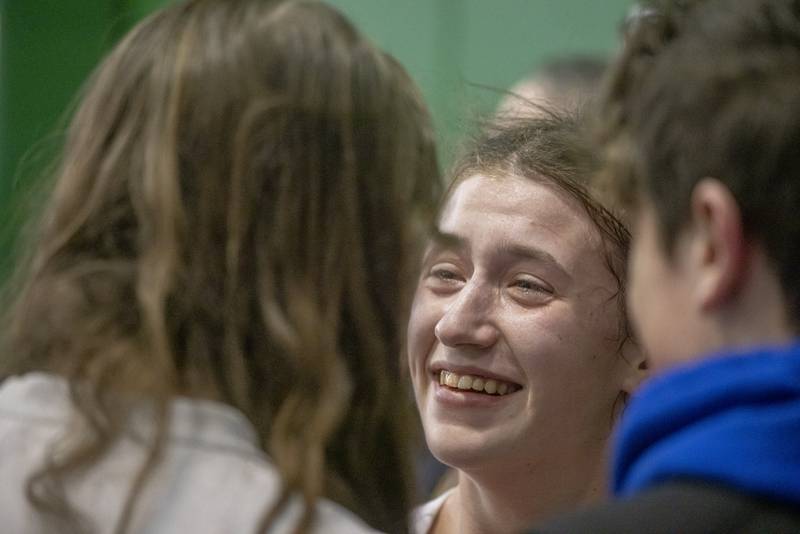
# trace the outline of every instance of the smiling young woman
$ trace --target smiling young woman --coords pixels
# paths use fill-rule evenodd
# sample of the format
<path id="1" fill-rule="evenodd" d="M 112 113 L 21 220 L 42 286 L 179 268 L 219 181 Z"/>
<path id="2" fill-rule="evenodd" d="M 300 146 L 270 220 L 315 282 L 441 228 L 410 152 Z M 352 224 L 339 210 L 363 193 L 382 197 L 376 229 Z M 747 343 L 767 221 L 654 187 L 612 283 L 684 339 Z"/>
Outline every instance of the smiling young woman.
<path id="1" fill-rule="evenodd" d="M 617 409 L 643 376 L 642 356 L 628 336 L 621 282 L 629 236 L 623 225 L 591 193 L 592 154 L 583 147 L 577 118 L 551 113 L 498 126 L 479 141 L 458 166 L 426 252 L 411 314 L 408 337 L 410 370 L 427 442 L 435 457 L 459 471 L 457 487 L 416 511 L 416 532 L 515 532 L 535 520 L 604 496 L 606 444 Z"/>

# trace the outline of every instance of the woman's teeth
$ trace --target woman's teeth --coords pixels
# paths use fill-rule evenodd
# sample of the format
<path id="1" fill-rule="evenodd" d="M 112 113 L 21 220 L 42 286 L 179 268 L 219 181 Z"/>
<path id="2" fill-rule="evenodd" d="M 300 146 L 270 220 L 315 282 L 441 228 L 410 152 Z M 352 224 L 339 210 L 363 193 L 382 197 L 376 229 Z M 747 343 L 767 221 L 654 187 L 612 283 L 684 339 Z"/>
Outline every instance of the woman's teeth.
<path id="1" fill-rule="evenodd" d="M 439 384 L 461 390 L 467 390 L 501 396 L 515 391 L 520 388 L 516 385 L 492 379 L 488 379 L 469 375 L 461 375 L 445 370 L 441 370 L 439 374 Z"/>

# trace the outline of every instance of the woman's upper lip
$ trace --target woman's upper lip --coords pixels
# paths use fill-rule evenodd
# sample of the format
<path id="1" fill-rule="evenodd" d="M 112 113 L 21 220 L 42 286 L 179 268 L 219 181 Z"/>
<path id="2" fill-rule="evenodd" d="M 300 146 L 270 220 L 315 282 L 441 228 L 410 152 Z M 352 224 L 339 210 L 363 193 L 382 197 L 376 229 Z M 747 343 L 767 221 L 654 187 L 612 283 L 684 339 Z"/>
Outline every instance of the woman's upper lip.
<path id="1" fill-rule="evenodd" d="M 429 369 L 432 374 L 437 374 L 443 370 L 449 371 L 459 375 L 465 375 L 478 376 L 501 381 L 521 386 L 517 381 L 501 374 L 474 366 L 465 365 L 450 364 L 446 362 L 435 362 L 430 365 Z"/>

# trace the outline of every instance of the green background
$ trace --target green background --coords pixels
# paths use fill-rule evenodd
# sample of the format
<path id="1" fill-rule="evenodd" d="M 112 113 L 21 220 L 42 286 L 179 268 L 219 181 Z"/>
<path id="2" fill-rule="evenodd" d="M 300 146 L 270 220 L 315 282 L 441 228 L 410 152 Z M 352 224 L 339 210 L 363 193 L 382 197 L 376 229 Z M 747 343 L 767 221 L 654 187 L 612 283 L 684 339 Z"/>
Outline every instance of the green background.
<path id="1" fill-rule="evenodd" d="M 440 140 L 443 161 L 447 161 L 461 135 L 479 113 L 491 110 L 500 94 L 480 87 L 507 88 L 546 59 L 573 53 L 611 54 L 617 42 L 617 28 L 632 0 L 331 0 L 379 45 L 393 53 L 408 69 L 420 85 L 432 110 Z M 157 7 L 167 4 L 167 0 L 0 0 L 0 278 L 6 273 L 14 257 L 12 243 L 24 218 L 33 182 L 54 149 L 58 147 L 69 108 L 85 78 L 105 52 L 135 22 Z"/>

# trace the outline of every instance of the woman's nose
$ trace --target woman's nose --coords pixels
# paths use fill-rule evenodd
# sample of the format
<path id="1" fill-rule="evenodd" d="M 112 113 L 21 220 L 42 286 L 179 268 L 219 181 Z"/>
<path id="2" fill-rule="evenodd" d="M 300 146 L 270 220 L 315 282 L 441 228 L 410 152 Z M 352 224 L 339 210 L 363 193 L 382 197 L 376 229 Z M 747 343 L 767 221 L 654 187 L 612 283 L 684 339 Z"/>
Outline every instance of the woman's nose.
<path id="1" fill-rule="evenodd" d="M 493 321 L 493 299 L 490 289 L 476 284 L 472 285 L 468 283 L 455 297 L 435 326 L 435 335 L 442 344 L 452 347 L 463 346 L 472 346 L 478 348 L 484 348 L 492 346 L 496 342 L 499 333 Z"/>

